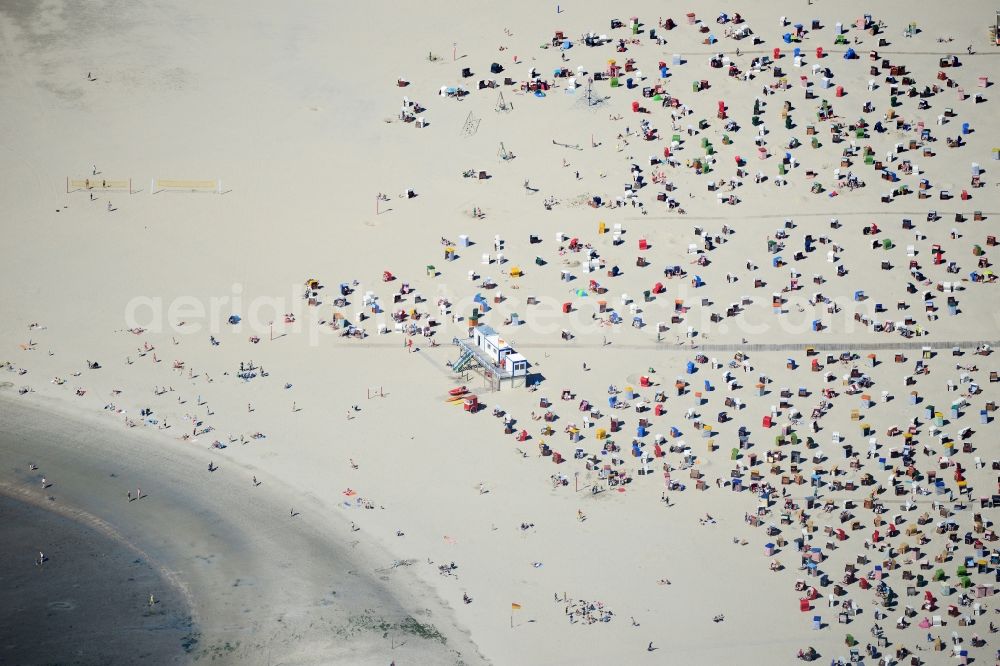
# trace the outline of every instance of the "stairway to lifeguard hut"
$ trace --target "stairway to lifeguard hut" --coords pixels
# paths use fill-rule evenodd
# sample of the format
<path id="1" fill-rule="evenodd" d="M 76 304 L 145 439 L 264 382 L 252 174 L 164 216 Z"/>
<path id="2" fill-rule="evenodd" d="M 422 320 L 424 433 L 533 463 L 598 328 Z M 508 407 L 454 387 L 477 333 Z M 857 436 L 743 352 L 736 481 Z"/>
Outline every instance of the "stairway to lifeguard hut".
<path id="1" fill-rule="evenodd" d="M 455 372 L 462 372 L 465 368 L 472 360 L 474 356 L 472 350 L 468 349 L 464 349 L 458 360 L 452 364 L 452 370 Z"/>

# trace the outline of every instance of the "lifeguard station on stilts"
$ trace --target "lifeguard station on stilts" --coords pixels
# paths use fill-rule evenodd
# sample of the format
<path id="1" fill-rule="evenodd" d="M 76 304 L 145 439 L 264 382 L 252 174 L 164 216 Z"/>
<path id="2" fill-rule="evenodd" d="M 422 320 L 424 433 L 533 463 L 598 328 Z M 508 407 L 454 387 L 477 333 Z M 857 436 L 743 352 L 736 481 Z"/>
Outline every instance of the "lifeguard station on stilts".
<path id="1" fill-rule="evenodd" d="M 519 354 L 488 325 L 478 325 L 471 330 L 471 338 L 464 340 L 454 337 L 453 342 L 460 350 L 458 359 L 451 364 L 451 368 L 455 373 L 474 372 L 482 376 L 487 387 L 492 391 L 500 390 L 503 382 L 507 381 L 511 387 L 527 385 L 528 371 L 528 360 Z"/>

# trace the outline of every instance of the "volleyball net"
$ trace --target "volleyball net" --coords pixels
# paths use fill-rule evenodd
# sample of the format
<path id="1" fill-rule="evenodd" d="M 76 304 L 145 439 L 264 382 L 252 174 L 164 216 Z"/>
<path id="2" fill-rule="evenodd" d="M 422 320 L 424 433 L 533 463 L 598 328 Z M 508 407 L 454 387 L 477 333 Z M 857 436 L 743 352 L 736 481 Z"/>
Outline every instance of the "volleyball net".
<path id="1" fill-rule="evenodd" d="M 124 179 L 106 178 L 98 176 L 80 178 L 66 177 L 66 192 L 69 193 L 89 191 L 124 191 L 132 194 L 132 183 L 131 179 Z"/>
<path id="2" fill-rule="evenodd" d="M 185 179 L 155 178 L 151 180 L 150 189 L 151 194 L 163 192 L 191 192 L 212 193 L 223 194 L 222 179 L 208 179 L 204 180 L 194 179 Z"/>

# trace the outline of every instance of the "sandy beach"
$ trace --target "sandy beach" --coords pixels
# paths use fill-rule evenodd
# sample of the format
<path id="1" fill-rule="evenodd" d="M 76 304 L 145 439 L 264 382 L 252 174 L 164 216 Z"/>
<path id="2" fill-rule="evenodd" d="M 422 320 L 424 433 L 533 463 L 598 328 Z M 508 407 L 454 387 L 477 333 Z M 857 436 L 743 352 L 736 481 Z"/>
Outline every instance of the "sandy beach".
<path id="1" fill-rule="evenodd" d="M 6 251 L 0 271 L 0 488 L 4 495 L 5 608 L 0 663 L 127 663 L 140 658 L 151 663 L 345 664 L 826 663 L 987 663 L 996 656 L 997 492 L 995 253 L 997 216 L 994 7 L 842 2 L 603 6 L 595 2 L 474 6 L 298 3 L 283 7 L 221 2 L 0 5 L 0 91 L 8 121 L 0 130 Z M 141 639 L 131 644 L 89 616 L 103 586 L 116 586 L 106 602 Z M 64 637 L 46 655 L 35 635 Z"/>

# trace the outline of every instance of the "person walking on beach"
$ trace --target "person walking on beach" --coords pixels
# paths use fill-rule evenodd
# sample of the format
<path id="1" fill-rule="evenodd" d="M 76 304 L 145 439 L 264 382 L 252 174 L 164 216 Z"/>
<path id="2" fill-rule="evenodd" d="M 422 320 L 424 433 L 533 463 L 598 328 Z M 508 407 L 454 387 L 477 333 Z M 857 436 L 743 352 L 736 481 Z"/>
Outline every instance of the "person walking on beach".
<path id="1" fill-rule="evenodd" d="M 128 501 L 131 502 L 132 500 L 132 495 L 131 491 L 128 491 L 127 493 Z"/>
<path id="2" fill-rule="evenodd" d="M 254 475 L 252 479 L 252 484 L 255 488 L 258 484 L 258 482 L 256 476 Z"/>
<path id="3" fill-rule="evenodd" d="M 140 499 L 142 495 L 141 494 L 141 488 L 137 487 L 136 500 Z"/>

